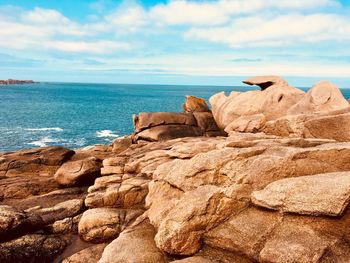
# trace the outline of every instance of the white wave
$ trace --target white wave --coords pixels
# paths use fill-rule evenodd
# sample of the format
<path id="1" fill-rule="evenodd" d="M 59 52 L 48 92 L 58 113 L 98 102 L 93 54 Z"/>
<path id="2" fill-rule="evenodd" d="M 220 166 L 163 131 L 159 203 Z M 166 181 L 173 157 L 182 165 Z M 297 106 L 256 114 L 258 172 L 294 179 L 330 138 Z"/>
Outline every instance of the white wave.
<path id="1" fill-rule="evenodd" d="M 30 145 L 39 146 L 37 147 L 42 147 L 47 146 L 47 143 L 56 143 L 60 141 L 61 140 L 51 138 L 50 136 L 45 136 L 47 137 L 44 137 L 39 140 L 28 143 Z"/>
<path id="2" fill-rule="evenodd" d="M 102 131 L 97 131 L 96 134 L 96 136 L 101 138 L 104 137 L 108 137 L 113 138 L 111 137 L 115 138 L 120 136 L 118 134 L 114 134 L 111 130 L 100 130 Z"/>
<path id="3" fill-rule="evenodd" d="M 29 128 L 24 130 L 31 131 L 59 131 L 57 132 L 63 131 L 63 129 L 58 127 L 54 127 L 50 128 Z"/>
<path id="4" fill-rule="evenodd" d="M 77 146 L 84 146 L 86 144 L 86 140 L 82 138 L 80 139 L 78 139 L 73 143 Z"/>

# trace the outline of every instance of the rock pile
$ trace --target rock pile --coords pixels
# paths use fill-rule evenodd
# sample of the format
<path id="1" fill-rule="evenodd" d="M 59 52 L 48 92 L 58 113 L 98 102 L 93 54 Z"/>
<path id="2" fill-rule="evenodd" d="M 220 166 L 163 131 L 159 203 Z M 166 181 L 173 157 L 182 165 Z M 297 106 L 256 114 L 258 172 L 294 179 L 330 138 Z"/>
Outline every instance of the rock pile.
<path id="1" fill-rule="evenodd" d="M 143 112 L 133 116 L 133 120 L 135 132 L 133 140 L 136 141 L 142 140 L 149 141 L 159 141 L 185 137 L 214 136 L 225 135 L 218 127 L 204 99 L 198 98 L 191 96 L 186 96 L 186 100 L 183 106 L 183 113 L 165 112 L 147 113 Z"/>
<path id="2" fill-rule="evenodd" d="M 283 79 L 275 77 L 250 78 L 246 83 L 260 86 L 262 90 L 225 97 L 219 94 L 211 98 L 213 115 L 204 107 L 203 101 L 189 96 L 183 108 L 186 113 L 140 113 L 135 124 L 135 135 L 116 139 L 112 146 L 96 146 L 73 151 L 58 147 L 48 147 L 0 155 L 1 186 L 0 221 L 0 262 L 98 262 L 102 263 L 233 262 L 243 263 L 254 262 L 313 262 L 318 263 L 349 262 L 350 254 L 350 141 L 348 135 L 349 124 L 346 120 L 349 106 L 335 87 L 324 82 L 315 85 L 307 94 L 289 86 Z M 231 128 L 227 137 L 185 136 L 183 132 L 176 133 L 173 140 L 168 126 L 200 128 L 196 113 L 213 116 L 221 128 Z M 154 128 L 166 129 L 166 136 L 143 137 L 145 130 L 154 135 Z M 247 106 L 245 110 L 238 106 L 237 100 Z"/>

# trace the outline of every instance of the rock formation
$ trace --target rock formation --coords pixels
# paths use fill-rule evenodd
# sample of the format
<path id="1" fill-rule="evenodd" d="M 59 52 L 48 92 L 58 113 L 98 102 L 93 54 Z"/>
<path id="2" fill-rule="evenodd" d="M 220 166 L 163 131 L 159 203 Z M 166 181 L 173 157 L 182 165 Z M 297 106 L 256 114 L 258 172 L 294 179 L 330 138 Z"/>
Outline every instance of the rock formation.
<path id="1" fill-rule="evenodd" d="M 35 82 L 32 80 L 19 80 L 9 79 L 7 80 L 0 80 L 0 85 L 7 85 L 22 84 L 32 84 Z"/>
<path id="2" fill-rule="evenodd" d="M 172 262 L 180 263 L 235 262 L 241 263 L 266 262 L 282 263 L 287 262 L 306 263 L 350 262 L 350 143 L 349 106 L 335 86 L 322 81 L 306 93 L 290 86 L 281 78 L 268 76 L 249 79 L 244 83 L 261 86 L 261 90 L 227 96 L 219 94 L 211 98 L 213 114 L 204 107 L 203 100 L 187 96 L 183 113 L 142 113 L 134 118 L 135 130 L 134 135 L 116 139 L 110 146 L 93 146 L 72 151 L 61 147 L 47 147 L 0 154 L 0 262 L 128 263 L 141 262 L 147 263 Z M 229 132 L 225 137 L 215 123 Z M 220 136 L 209 137 L 217 132 Z"/>

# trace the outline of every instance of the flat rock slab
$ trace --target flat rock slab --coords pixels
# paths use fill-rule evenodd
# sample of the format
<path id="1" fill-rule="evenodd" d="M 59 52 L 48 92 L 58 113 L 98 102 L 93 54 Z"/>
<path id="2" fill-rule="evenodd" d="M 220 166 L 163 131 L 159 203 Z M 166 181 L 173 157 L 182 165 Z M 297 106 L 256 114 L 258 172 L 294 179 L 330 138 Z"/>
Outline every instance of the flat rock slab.
<path id="1" fill-rule="evenodd" d="M 251 198 L 252 202 L 256 205 L 271 209 L 287 212 L 310 215 L 320 215 L 337 216 L 341 215 L 347 206 L 350 200 L 350 172 L 337 172 L 333 173 L 320 174 L 309 176 L 296 177 L 279 180 L 271 183 L 262 190 L 253 192 Z"/>

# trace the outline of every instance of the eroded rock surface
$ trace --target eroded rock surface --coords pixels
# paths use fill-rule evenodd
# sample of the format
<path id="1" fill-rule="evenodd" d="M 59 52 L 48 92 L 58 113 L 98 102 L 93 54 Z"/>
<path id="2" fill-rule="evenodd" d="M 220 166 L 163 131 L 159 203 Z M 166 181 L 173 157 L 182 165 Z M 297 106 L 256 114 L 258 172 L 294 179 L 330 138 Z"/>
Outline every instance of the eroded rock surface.
<path id="1" fill-rule="evenodd" d="M 292 87 L 284 80 L 274 75 L 248 79 L 245 83 L 258 86 L 262 89 L 239 94 L 234 92 L 228 97 L 221 93 L 211 98 L 213 115 L 204 105 L 204 99 L 188 97 L 184 107 L 185 113 L 144 113 L 135 118 L 136 134 L 117 139 L 110 145 L 97 145 L 73 151 L 60 147 L 48 147 L 0 155 L 0 250 L 0 262 L 109 262 L 145 262 L 224 262 L 249 263 L 258 262 L 281 263 L 289 262 L 298 263 L 312 262 L 319 263 L 348 262 L 350 257 L 350 176 L 350 110 L 337 87 L 325 82 L 318 83 L 306 93 Z M 90 165 L 84 166 L 89 161 L 97 162 L 96 173 L 101 169 L 101 174 L 90 174 Z M 76 183 L 88 173 L 90 188 Z M 55 180 L 54 173 L 60 176 L 61 186 Z"/>
<path id="2" fill-rule="evenodd" d="M 342 214 L 350 201 L 350 172 L 340 172 L 336 173 L 319 174 L 315 175 L 284 179 L 273 182 L 260 191 L 256 191 L 252 193 L 252 202 L 256 205 L 285 212 L 292 212 L 302 214 L 321 215 L 338 216 Z"/>

